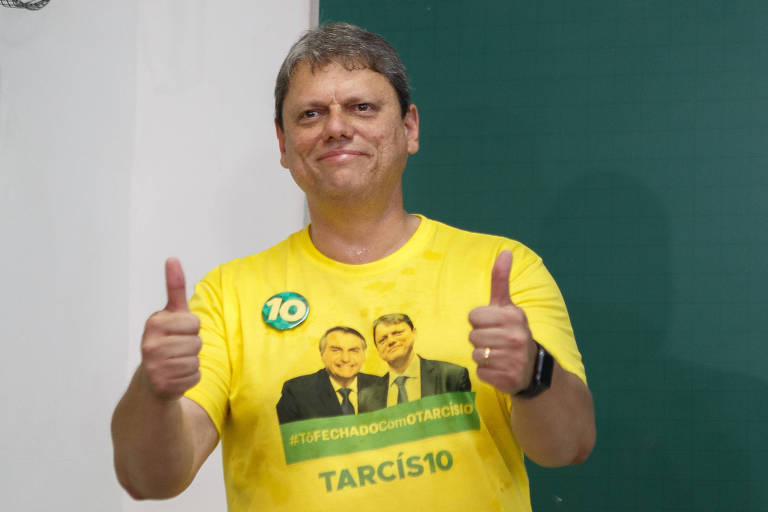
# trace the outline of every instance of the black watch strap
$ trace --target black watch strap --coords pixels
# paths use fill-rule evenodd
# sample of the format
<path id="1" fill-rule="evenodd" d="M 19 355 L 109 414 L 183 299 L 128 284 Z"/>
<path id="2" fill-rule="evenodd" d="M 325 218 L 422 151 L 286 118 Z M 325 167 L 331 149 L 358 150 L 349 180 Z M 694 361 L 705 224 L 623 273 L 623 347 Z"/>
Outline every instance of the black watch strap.
<path id="1" fill-rule="evenodd" d="M 542 346 L 537 342 L 535 342 L 537 346 L 537 353 L 534 365 L 534 369 L 531 381 L 528 387 L 513 395 L 518 398 L 529 399 L 538 395 L 549 388 L 551 383 L 554 365 L 554 360 L 551 354 Z"/>

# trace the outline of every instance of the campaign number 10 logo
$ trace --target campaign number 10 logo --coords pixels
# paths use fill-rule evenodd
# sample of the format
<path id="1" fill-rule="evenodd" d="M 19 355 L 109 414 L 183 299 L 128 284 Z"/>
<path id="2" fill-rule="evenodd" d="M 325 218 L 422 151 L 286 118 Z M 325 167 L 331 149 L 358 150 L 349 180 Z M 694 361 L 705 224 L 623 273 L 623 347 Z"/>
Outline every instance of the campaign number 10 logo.
<path id="1" fill-rule="evenodd" d="M 281 292 L 267 299 L 262 309 L 262 316 L 265 323 L 271 327 L 280 330 L 286 330 L 294 328 L 303 322 L 307 317 L 309 310 L 309 306 L 305 298 L 299 294 L 294 292 Z"/>

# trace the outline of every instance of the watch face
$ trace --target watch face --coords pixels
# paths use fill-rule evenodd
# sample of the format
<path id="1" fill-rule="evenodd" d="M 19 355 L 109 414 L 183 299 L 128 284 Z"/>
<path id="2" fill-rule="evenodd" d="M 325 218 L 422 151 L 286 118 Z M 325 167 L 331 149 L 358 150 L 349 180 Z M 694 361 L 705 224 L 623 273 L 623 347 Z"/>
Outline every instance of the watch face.
<path id="1" fill-rule="evenodd" d="M 543 347 L 540 347 L 540 353 L 542 356 L 541 374 L 540 381 L 543 386 L 545 386 L 545 389 L 550 387 L 553 373 L 554 361 L 552 355 L 547 352 Z"/>

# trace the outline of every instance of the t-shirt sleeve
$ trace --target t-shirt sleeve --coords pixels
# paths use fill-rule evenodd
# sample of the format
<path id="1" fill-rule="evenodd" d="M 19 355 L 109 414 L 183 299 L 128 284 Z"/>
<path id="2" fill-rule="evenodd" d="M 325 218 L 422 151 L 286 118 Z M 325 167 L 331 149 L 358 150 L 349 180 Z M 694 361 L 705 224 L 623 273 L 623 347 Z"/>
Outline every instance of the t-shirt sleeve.
<path id="1" fill-rule="evenodd" d="M 189 302 L 190 311 L 200 319 L 200 330 L 199 335 L 202 341 L 202 347 L 199 354 L 201 379 L 199 383 L 186 392 L 185 396 L 196 402 L 207 412 L 220 434 L 228 411 L 231 369 L 223 305 L 220 268 L 216 268 L 203 278 L 195 287 L 194 293 Z"/>
<path id="2" fill-rule="evenodd" d="M 574 374 L 587 384 L 585 369 L 575 339 L 567 309 L 561 293 L 556 283 L 539 256 L 523 245 L 504 248 L 513 250 L 513 263 L 510 275 L 510 292 L 511 300 L 526 313 L 533 338 L 550 352 L 564 370 Z"/>

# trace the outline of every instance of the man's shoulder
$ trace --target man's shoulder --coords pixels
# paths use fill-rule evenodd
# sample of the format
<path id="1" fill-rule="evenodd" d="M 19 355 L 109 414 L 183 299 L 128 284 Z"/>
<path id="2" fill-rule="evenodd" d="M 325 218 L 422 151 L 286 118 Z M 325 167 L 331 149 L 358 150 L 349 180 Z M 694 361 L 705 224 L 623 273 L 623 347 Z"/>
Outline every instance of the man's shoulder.
<path id="1" fill-rule="evenodd" d="M 434 360 L 426 359 L 420 356 L 422 371 L 438 370 L 450 373 L 463 373 L 468 371 L 465 367 L 446 361 Z"/>
<path id="2" fill-rule="evenodd" d="M 241 267 L 247 267 L 257 263 L 261 263 L 265 260 L 282 258 L 287 254 L 296 251 L 297 245 L 307 229 L 306 227 L 298 231 L 294 232 L 287 236 L 282 240 L 267 248 L 245 256 L 238 257 L 221 264 L 219 267 L 229 269 L 237 269 Z"/>
<path id="3" fill-rule="evenodd" d="M 224 287 L 235 284 L 244 279 L 250 280 L 266 274 L 268 268 L 272 274 L 289 265 L 290 257 L 300 253 L 303 246 L 302 238 L 307 236 L 305 232 L 307 227 L 291 234 L 281 241 L 263 250 L 248 255 L 235 258 L 218 265 L 208 272 L 203 279 L 204 282 L 217 283 Z"/>
<path id="4" fill-rule="evenodd" d="M 424 220 L 434 226 L 435 240 L 447 244 L 451 247 L 461 248 L 465 247 L 469 249 L 480 250 L 503 247 L 509 249 L 517 247 L 526 247 L 522 243 L 514 239 L 504 235 L 475 231 L 450 225 L 433 219 L 424 218 Z"/>
<path id="5" fill-rule="evenodd" d="M 489 273 L 498 254 L 505 250 L 513 251 L 515 263 L 519 268 L 540 263 L 541 259 L 534 251 L 523 243 L 507 236 L 473 231 L 449 225 L 435 220 L 425 219 L 432 227 L 432 241 L 430 250 L 454 262 L 461 268 L 465 266 L 487 268 Z"/>
<path id="6" fill-rule="evenodd" d="M 314 373 L 299 376 L 289 379 L 284 382 L 284 388 L 293 388 L 302 387 L 315 384 L 318 382 L 329 379 L 328 375 L 325 369 L 323 368 Z"/>
<path id="7" fill-rule="evenodd" d="M 385 378 L 388 374 L 384 376 L 379 376 L 371 374 L 363 373 L 362 372 L 358 374 L 358 381 L 360 385 L 368 385 L 377 384 L 383 382 Z"/>

